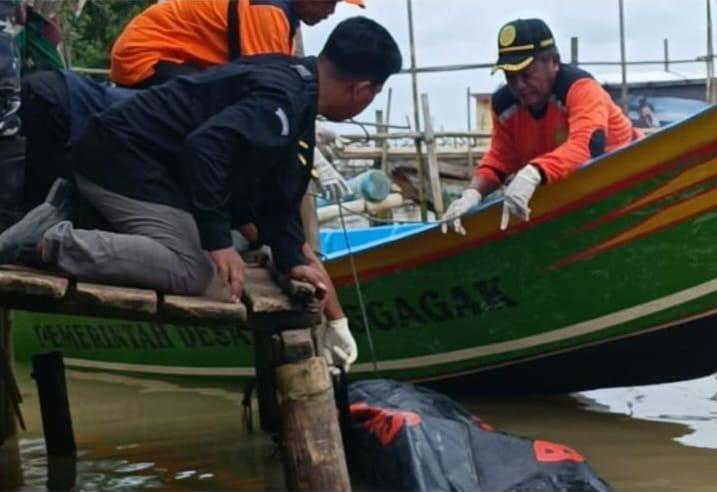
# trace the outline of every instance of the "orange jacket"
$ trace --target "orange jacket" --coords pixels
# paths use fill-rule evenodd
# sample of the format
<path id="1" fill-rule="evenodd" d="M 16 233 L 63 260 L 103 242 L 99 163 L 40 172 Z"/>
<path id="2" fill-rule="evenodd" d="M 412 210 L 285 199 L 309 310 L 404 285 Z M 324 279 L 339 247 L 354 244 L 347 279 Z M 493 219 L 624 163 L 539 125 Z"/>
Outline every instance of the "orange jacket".
<path id="1" fill-rule="evenodd" d="M 532 164 L 540 170 L 544 183 L 569 176 L 579 166 L 592 158 L 627 144 L 642 135 L 633 129 L 629 120 L 601 86 L 586 72 L 569 65 L 561 65 L 545 115 L 534 117 L 526 106 L 521 106 L 506 85 L 493 95 L 493 129 L 490 149 L 482 159 L 476 170 L 476 175 L 500 184 L 527 164 Z"/>
<path id="2" fill-rule="evenodd" d="M 121 85 L 134 85 L 153 75 L 155 65 L 160 61 L 194 65 L 201 69 L 228 62 L 230 58 L 229 9 L 231 0 L 170 0 L 150 7 L 135 17 L 126 27 L 113 46 L 111 57 L 111 78 Z M 267 53 L 293 54 L 293 37 L 299 22 L 292 9 L 290 0 L 236 0 L 238 37 L 240 54 L 246 56 Z"/>

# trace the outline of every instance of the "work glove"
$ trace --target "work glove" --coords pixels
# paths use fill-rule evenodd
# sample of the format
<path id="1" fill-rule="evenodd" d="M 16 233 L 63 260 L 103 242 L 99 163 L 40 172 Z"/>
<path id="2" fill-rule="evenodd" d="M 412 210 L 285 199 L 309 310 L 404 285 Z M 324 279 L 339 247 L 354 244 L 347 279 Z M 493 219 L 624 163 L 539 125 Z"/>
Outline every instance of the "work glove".
<path id="1" fill-rule="evenodd" d="M 329 162 L 335 162 L 337 159 L 337 151 L 343 149 L 344 143 L 341 137 L 331 130 L 322 125 L 317 124 L 316 129 L 316 145 L 320 150 L 324 156 L 328 158 Z"/>
<path id="2" fill-rule="evenodd" d="M 324 357 L 330 368 L 333 366 L 342 367 L 347 373 L 351 365 L 356 361 L 358 354 L 357 345 L 349 329 L 348 320 L 346 317 L 335 320 L 328 321 L 325 328 L 320 329 L 318 333 L 318 344 L 319 354 Z"/>
<path id="3" fill-rule="evenodd" d="M 507 187 L 505 191 L 500 229 L 503 230 L 507 229 L 510 221 L 510 215 L 515 215 L 528 222 L 531 211 L 528 204 L 538 186 L 542 181 L 541 174 L 535 166 L 529 164 L 519 171 Z"/>
<path id="4" fill-rule="evenodd" d="M 343 196 L 350 191 L 348 184 L 338 171 L 334 168 L 317 148 L 314 149 L 314 167 L 318 175 L 318 180 L 322 188 L 324 197 L 331 202 L 340 202 Z"/>
<path id="5" fill-rule="evenodd" d="M 468 188 L 463 193 L 461 197 L 452 202 L 442 218 L 441 230 L 443 234 L 446 234 L 449 228 L 449 221 L 453 221 L 452 225 L 455 232 L 461 235 L 466 235 L 466 231 L 461 222 L 461 216 L 474 207 L 481 203 L 482 197 L 481 193 L 472 188 Z"/>

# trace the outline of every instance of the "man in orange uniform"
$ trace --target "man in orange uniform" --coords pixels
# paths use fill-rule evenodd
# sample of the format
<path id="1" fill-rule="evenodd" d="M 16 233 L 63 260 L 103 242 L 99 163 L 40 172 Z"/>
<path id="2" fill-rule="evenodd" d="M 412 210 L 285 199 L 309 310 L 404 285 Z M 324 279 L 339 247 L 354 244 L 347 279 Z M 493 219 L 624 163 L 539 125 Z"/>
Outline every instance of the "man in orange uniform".
<path id="1" fill-rule="evenodd" d="M 163 83 L 177 75 L 185 74 L 228 62 L 239 57 L 270 53 L 293 54 L 293 37 L 301 21 L 308 25 L 313 25 L 332 15 L 339 0 L 170 0 L 149 7 L 130 22 L 115 42 L 111 56 L 111 77 L 117 84 L 128 87 L 143 88 Z M 363 0 L 343 0 L 363 8 Z"/>
<path id="2" fill-rule="evenodd" d="M 503 70 L 508 84 L 493 94 L 492 105 L 493 130 L 490 149 L 480 162 L 470 186 L 461 197 L 452 203 L 444 216 L 443 231 L 447 232 L 449 221 L 457 233 L 466 234 L 459 217 L 479 204 L 483 198 L 501 186 L 512 175 L 516 175 L 505 190 L 501 229 L 507 229 L 511 213 L 527 221 L 530 215 L 528 204 L 538 185 L 545 184 L 567 177 L 586 161 L 627 144 L 640 136 L 618 106 L 612 100 L 607 92 L 586 72 L 571 65 L 561 64 L 553 36 L 548 26 L 541 19 L 518 19 L 503 26 L 498 37 L 499 59 L 493 70 Z"/>

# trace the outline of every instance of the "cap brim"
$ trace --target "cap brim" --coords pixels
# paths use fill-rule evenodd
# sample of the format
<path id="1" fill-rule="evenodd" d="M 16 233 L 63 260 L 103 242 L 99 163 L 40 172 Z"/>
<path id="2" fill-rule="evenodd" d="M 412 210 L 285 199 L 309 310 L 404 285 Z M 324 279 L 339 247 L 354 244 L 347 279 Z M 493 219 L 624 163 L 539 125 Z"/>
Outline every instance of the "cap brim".
<path id="1" fill-rule="evenodd" d="M 517 72 L 522 70 L 529 66 L 535 59 L 535 55 L 504 55 L 500 56 L 498 62 L 492 67 L 491 74 L 493 74 L 500 69 L 506 72 Z"/>
<path id="2" fill-rule="evenodd" d="M 363 0 L 343 0 L 344 2 L 357 6 L 361 8 L 365 8 L 365 5 Z"/>

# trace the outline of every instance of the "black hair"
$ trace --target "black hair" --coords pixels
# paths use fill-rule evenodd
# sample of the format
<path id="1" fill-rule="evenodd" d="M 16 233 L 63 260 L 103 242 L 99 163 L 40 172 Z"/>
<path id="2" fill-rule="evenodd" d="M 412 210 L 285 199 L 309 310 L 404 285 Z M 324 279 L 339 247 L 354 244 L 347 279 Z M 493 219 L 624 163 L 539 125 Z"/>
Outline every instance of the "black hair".
<path id="1" fill-rule="evenodd" d="M 319 57 L 329 60 L 338 77 L 360 80 L 368 80 L 374 83 L 383 83 L 391 75 L 400 71 L 402 67 L 402 57 L 399 47 L 391 35 L 384 27 L 372 20 L 361 16 L 357 16 L 345 20 L 338 24 L 329 37 Z"/>

